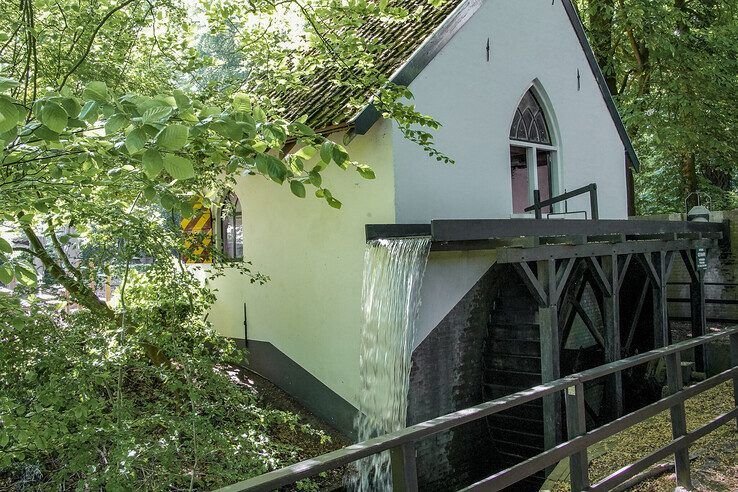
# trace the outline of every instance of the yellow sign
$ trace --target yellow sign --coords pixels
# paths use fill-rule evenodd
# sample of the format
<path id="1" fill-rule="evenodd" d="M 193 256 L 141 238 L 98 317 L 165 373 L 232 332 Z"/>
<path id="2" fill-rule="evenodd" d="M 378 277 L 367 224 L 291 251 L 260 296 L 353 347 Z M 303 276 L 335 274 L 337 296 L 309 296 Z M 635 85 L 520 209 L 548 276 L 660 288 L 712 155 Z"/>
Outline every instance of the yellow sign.
<path id="1" fill-rule="evenodd" d="M 210 209 L 203 209 L 202 203 L 196 203 L 193 208 L 195 212 L 191 218 L 183 218 L 181 222 L 181 227 L 186 237 L 183 259 L 187 264 L 206 263 L 212 263 L 212 258 L 206 249 L 212 243 L 213 233 L 212 215 Z"/>

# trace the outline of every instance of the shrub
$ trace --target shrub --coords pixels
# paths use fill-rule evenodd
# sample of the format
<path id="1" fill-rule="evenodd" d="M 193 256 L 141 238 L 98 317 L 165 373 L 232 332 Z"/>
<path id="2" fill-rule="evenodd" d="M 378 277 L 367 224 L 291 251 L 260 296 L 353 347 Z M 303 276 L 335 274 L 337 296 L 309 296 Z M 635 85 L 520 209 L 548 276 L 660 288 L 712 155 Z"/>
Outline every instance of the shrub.
<path id="1" fill-rule="evenodd" d="M 296 415 L 261 407 L 251 392 L 233 383 L 220 364 L 243 357 L 230 342 L 217 335 L 204 320 L 203 305 L 195 291 L 181 297 L 182 290 L 199 288 L 185 276 L 161 283 L 142 277 L 136 278 L 127 296 L 128 309 L 116 320 L 102 319 L 88 312 L 67 313 L 53 310 L 34 298 L 27 302 L 0 292 L 0 487 L 49 489 L 148 490 L 211 489 L 251 477 L 295 460 L 300 449 L 275 437 L 286 428 L 310 435 L 318 432 L 300 424 Z M 142 347 L 154 342 L 167 362 L 153 365 Z"/>

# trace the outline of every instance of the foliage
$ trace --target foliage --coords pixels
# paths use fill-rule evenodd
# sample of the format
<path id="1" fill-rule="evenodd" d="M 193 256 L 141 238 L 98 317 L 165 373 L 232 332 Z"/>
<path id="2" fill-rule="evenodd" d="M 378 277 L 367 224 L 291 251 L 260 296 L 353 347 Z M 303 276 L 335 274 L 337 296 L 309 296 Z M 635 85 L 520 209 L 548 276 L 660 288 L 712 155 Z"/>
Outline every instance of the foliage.
<path id="1" fill-rule="evenodd" d="M 0 475 L 16 487 L 67 488 L 79 487 L 112 490 L 176 488 L 213 489 L 271 469 L 296 459 L 299 449 L 274 437 L 287 428 L 293 433 L 316 434 L 300 424 L 294 415 L 260 407 L 253 394 L 235 385 L 216 365 L 239 356 L 232 345 L 213 332 L 201 319 L 205 304 L 197 292 L 202 288 L 185 276 L 170 279 L 146 274 L 130 291 L 128 318 L 137 328 L 132 331 L 84 311 L 71 314 L 57 313 L 35 300 L 24 308 L 16 297 L 0 294 Z M 141 341 L 155 341 L 170 362 L 154 367 L 140 349 Z M 171 299 L 197 299 L 193 305 Z M 157 295 L 166 300 L 160 303 L 151 302 Z"/>
<path id="2" fill-rule="evenodd" d="M 713 209 L 733 208 L 738 204 L 734 190 L 738 149 L 734 142 L 738 129 L 738 114 L 735 110 L 738 80 L 738 3 L 734 0 L 718 2 L 706 0 L 582 0 L 578 3 L 600 64 L 639 153 L 644 169 L 637 177 L 638 210 L 643 213 L 683 212 L 685 199 L 695 191 L 711 196 Z"/>
<path id="3" fill-rule="evenodd" d="M 355 172 L 365 179 L 374 179 L 374 170 L 353 160 L 345 147 L 310 128 L 305 117 L 288 117 L 274 86 L 289 90 L 290 84 L 301 84 L 317 67 L 343 67 L 334 78 L 368 88 L 360 106 L 372 99 L 386 118 L 394 118 L 405 135 L 441 161 L 451 161 L 434 148 L 431 132 L 439 123 L 415 111 L 408 91 L 391 85 L 372 60 L 382 50 L 354 32 L 364 16 L 411 15 L 387 7 L 386 3 L 280 0 L 178 2 L 173 0 L 23 0 L 0 3 L 0 228 L 0 283 L 14 287 L 11 295 L 0 295 L 0 477 L 20 486 L 32 483 L 44 488 L 153 489 L 209 489 L 256 474 L 294 459 L 298 450 L 274 437 L 285 427 L 306 435 L 294 416 L 261 408 L 251 395 L 234 386 L 218 368 L 223 361 L 243 357 L 208 327 L 206 311 L 214 296 L 206 280 L 236 268 L 252 282 L 268 281 L 247 262 L 228 263 L 214 243 L 203 254 L 213 259 L 202 284 L 180 258 L 191 253 L 193 238 L 180 229 L 179 219 L 193 216 L 200 207 L 217 208 L 236 178 L 261 179 L 265 186 L 287 186 L 298 199 L 312 194 L 338 210 L 342 202 L 326 186 L 328 172 Z M 118 285 L 115 302 L 107 303 L 98 296 L 96 285 L 109 280 Z M 308 63 L 296 61 L 295 48 L 311 53 Z"/>

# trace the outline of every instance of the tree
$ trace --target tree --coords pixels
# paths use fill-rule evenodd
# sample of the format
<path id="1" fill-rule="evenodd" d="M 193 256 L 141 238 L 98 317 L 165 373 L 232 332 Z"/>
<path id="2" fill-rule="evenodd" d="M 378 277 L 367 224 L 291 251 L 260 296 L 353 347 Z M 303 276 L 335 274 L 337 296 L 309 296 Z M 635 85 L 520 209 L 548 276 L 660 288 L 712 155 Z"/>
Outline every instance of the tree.
<path id="1" fill-rule="evenodd" d="M 212 36 L 235 33 L 230 59 L 243 64 L 247 80 L 207 78 L 207 67 L 219 64 L 214 56 L 200 56 L 190 14 L 175 2 L 99 1 L 82 7 L 70 0 L 48 4 L 22 0 L 19 5 L 4 4 L 0 61 L 8 68 L 0 83 L 0 192 L 13 191 L 0 210 L 5 224 L 13 224 L 26 235 L 31 247 L 14 250 L 34 257 L 77 303 L 108 316 L 114 316 L 110 308 L 98 299 L 88 286 L 103 269 L 125 264 L 127 259 L 114 254 L 80 267 L 69 262 L 56 231 L 63 226 L 73 226 L 78 232 L 100 228 L 100 210 L 145 219 L 160 208 L 188 218 L 196 204 L 208 207 L 235 176 L 242 173 L 261 175 L 278 184 L 287 184 L 295 195 L 304 199 L 309 188 L 332 207 L 340 209 L 341 201 L 322 185 L 321 173 L 332 164 L 370 179 L 374 176 L 371 168 L 351 160 L 345 148 L 316 133 L 301 117 L 290 121 L 281 117 L 279 103 L 270 97 L 270 88 L 261 87 L 264 81 L 280 81 L 281 86 L 301 83 L 320 63 L 346 67 L 360 57 L 367 68 L 361 73 L 350 69 L 352 82 L 372 89 L 378 105 L 388 117 L 395 117 L 408 134 L 433 153 L 431 136 L 412 127 L 417 124 L 434 127 L 438 124 L 397 99 L 410 93 L 390 85 L 368 62 L 375 50 L 352 56 L 357 43 L 370 44 L 349 30 L 361 15 L 383 15 L 387 7 L 289 2 L 223 2 L 202 4 Z M 304 17 L 312 31 L 299 34 L 311 56 L 295 63 L 292 49 L 284 45 L 291 32 L 271 27 L 275 19 L 288 14 L 289 7 Z M 28 263 L 2 243 L 0 280 L 33 278 Z M 144 239 L 128 237 L 140 249 L 148 249 Z M 328 27 L 323 25 L 333 17 L 341 20 Z M 287 144 L 300 150 L 285 155 Z M 326 34 L 340 29 L 343 35 Z"/>
<path id="2" fill-rule="evenodd" d="M 21 282 L 11 295 L 0 292 L 0 366 L 0 488 L 5 476 L 36 476 L 49 488 L 150 489 L 210 489 L 282 465 L 298 456 L 296 447 L 280 440 L 286 429 L 304 437 L 313 434 L 292 416 L 260 407 L 251 394 L 234 387 L 218 366 L 242 357 L 208 325 L 206 311 L 215 294 L 179 261 L 195 238 L 181 231 L 177 218 L 193 216 L 198 208 L 216 206 L 236 177 L 245 173 L 264 178 L 264 184 L 287 186 L 298 199 L 312 194 L 338 210 L 342 202 L 322 182 L 328 167 L 373 179 L 373 170 L 353 160 L 345 148 L 315 131 L 302 116 L 286 117 L 279 93 L 301 85 L 316 69 L 334 69 L 336 82 L 364 88 L 364 104 L 372 99 L 387 118 L 395 118 L 405 134 L 442 160 L 425 128 L 439 125 L 399 99 L 412 97 L 406 90 L 391 85 L 372 62 L 380 49 L 354 31 L 364 16 L 407 16 L 412 14 L 380 3 L 280 0 L 202 2 L 194 11 L 177 0 L 19 0 L 0 4 L 0 228 L 24 236 L 26 245 L 0 237 L 0 283 Z M 102 276 L 118 279 L 117 303 L 106 304 L 93 289 Z M 45 286 L 66 291 L 51 310 L 38 295 Z M 71 240 L 83 243 L 83 262 L 70 257 L 66 248 Z M 215 247 L 204 253 L 215 258 L 210 275 L 221 275 L 224 263 Z M 253 282 L 267 281 L 246 262 L 236 266 Z M 34 265 L 42 264 L 46 277 L 38 283 Z M 80 308 L 69 313 L 60 308 L 65 301 Z M 294 58 L 295 43 L 310 57 Z M 293 29 L 283 20 L 298 19 Z M 231 43 L 216 43 L 226 35 Z M 142 256 L 149 262 L 136 266 Z"/>
<path id="3" fill-rule="evenodd" d="M 637 178 L 639 210 L 645 213 L 683 211 L 685 198 L 694 203 L 694 192 L 700 192 L 712 196 L 714 208 L 730 208 L 736 205 L 733 189 L 738 151 L 733 141 L 738 125 L 738 117 L 733 109 L 738 81 L 738 1 L 716 2 L 708 0 L 582 0 L 578 3 L 592 42 L 593 48 L 640 155 L 644 169 Z"/>

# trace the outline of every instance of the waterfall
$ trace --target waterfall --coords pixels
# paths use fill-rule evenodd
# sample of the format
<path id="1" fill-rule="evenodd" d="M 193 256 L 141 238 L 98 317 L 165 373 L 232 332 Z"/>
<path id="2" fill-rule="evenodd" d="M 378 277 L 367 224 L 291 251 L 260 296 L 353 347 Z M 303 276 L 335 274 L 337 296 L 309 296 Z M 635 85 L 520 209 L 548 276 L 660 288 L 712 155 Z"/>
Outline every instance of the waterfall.
<path id="1" fill-rule="evenodd" d="M 355 421 L 359 442 L 404 428 L 407 420 L 407 406 L 411 358 L 414 336 L 414 324 L 420 305 L 419 294 L 430 248 L 430 237 L 382 239 L 369 242 L 366 246 L 363 284 L 363 322 L 361 343 L 360 370 L 362 386 L 359 398 L 359 415 Z M 389 452 L 362 459 L 358 464 L 358 474 L 352 487 L 359 492 L 378 491 L 390 491 L 392 483 Z"/>

